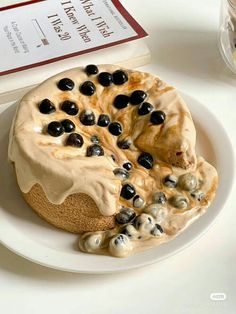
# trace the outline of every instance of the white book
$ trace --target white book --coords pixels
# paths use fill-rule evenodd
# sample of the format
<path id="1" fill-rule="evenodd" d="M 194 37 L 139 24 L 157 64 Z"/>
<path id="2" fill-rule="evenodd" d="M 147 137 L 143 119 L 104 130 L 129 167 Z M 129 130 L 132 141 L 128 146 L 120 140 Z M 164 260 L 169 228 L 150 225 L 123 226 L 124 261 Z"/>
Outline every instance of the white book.
<path id="1" fill-rule="evenodd" d="M 147 35 L 140 25 L 129 14 L 122 6 L 118 0 L 50 0 L 44 1 L 38 0 L 22 3 L 26 1 L 9 1 L 3 0 L 0 5 L 0 36 L 3 40 L 2 47 L 0 51 L 0 103 L 12 101 L 20 98 L 30 89 L 47 78 L 57 73 L 73 67 L 83 66 L 91 63 L 95 64 L 112 63 L 131 68 L 143 65 L 150 61 L 150 52 L 143 38 Z M 11 2 L 13 6 L 5 7 Z M 22 2 L 17 7 L 16 2 Z"/>

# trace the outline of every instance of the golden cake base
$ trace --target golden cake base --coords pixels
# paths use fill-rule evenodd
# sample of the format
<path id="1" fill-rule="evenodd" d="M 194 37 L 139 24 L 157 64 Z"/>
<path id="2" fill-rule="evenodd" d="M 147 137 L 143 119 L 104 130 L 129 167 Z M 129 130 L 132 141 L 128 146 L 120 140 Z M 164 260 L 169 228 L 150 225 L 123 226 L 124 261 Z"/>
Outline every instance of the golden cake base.
<path id="1" fill-rule="evenodd" d="M 61 229 L 74 233 L 79 233 L 91 231 L 100 231 L 110 229 L 115 226 L 115 216 L 102 216 L 97 206 L 91 197 L 86 194 L 82 193 L 78 193 L 68 196 L 63 203 L 59 205 L 49 202 L 42 188 L 39 184 L 35 184 L 32 188 L 28 193 L 22 193 L 26 201 L 34 210 L 37 214 L 48 222 Z"/>

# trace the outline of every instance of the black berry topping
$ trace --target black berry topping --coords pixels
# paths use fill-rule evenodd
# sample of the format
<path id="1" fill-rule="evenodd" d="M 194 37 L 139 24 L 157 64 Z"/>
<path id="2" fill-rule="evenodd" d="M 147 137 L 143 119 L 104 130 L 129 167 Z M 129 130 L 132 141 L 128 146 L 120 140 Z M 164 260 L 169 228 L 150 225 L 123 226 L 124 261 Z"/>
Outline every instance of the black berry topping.
<path id="1" fill-rule="evenodd" d="M 98 126 L 102 127 L 106 127 L 108 126 L 110 122 L 110 118 L 109 116 L 105 114 L 101 114 L 98 119 L 98 123 L 97 121 Z"/>
<path id="2" fill-rule="evenodd" d="M 162 192 L 157 192 L 153 194 L 153 202 L 155 203 L 162 204 L 166 203 L 167 199 L 165 194 Z"/>
<path id="3" fill-rule="evenodd" d="M 51 136 L 56 137 L 57 137 L 63 134 L 64 132 L 64 128 L 61 123 L 57 121 L 52 121 L 54 122 L 50 122 L 48 126 L 47 131 Z"/>
<path id="4" fill-rule="evenodd" d="M 142 197 L 138 195 L 135 195 L 134 199 L 133 197 L 133 205 L 135 208 L 139 208 L 143 207 L 144 203 L 145 203 Z"/>
<path id="5" fill-rule="evenodd" d="M 164 185 L 170 188 L 174 188 L 176 187 L 178 182 L 178 178 L 174 175 L 172 174 L 170 174 L 166 176 L 163 181 Z"/>
<path id="6" fill-rule="evenodd" d="M 188 204 L 188 200 L 185 196 L 181 195 L 173 195 L 172 197 L 168 199 L 169 203 L 173 206 L 177 208 L 183 209 L 187 208 Z"/>
<path id="7" fill-rule="evenodd" d="M 67 119 L 63 120 L 62 119 L 61 123 L 64 128 L 65 132 L 68 133 L 73 132 L 75 129 L 75 125 L 71 120 Z"/>
<path id="8" fill-rule="evenodd" d="M 101 72 L 98 76 L 98 80 L 101 85 L 106 87 L 111 85 L 113 82 L 113 78 L 111 74 L 107 72 Z"/>
<path id="9" fill-rule="evenodd" d="M 132 168 L 132 164 L 129 162 L 127 162 L 123 164 L 123 168 L 127 170 L 128 171 L 130 171 Z"/>
<path id="10" fill-rule="evenodd" d="M 133 223 L 136 229 L 141 230 L 139 229 L 145 228 L 148 232 L 148 229 L 154 225 L 154 220 L 152 216 L 146 214 L 142 214 L 137 216 L 136 217 Z"/>
<path id="11" fill-rule="evenodd" d="M 129 238 L 135 240 L 137 239 L 137 236 L 138 232 L 132 224 L 126 224 L 120 231 L 121 233 L 125 235 Z"/>
<path id="12" fill-rule="evenodd" d="M 134 219 L 136 215 L 133 209 L 129 208 L 124 208 L 126 207 L 122 208 L 120 212 L 116 215 L 116 222 L 119 224 L 125 224 L 129 223 Z"/>
<path id="13" fill-rule="evenodd" d="M 121 149 L 129 149 L 131 145 L 131 142 L 128 140 L 122 140 L 117 142 L 117 146 Z"/>
<path id="14" fill-rule="evenodd" d="M 123 185 L 123 186 L 121 190 L 121 197 L 127 200 L 129 200 L 135 196 L 136 192 L 134 187 L 130 184 L 127 184 Z"/>
<path id="15" fill-rule="evenodd" d="M 162 227 L 158 224 L 155 224 L 154 228 L 152 229 L 150 233 L 154 236 L 160 236 L 164 231 Z"/>
<path id="16" fill-rule="evenodd" d="M 80 134 L 76 133 L 71 133 L 68 137 L 66 143 L 66 145 L 76 147 L 82 147 L 82 146 L 84 142 L 83 138 Z"/>
<path id="17" fill-rule="evenodd" d="M 151 154 L 143 152 L 143 154 L 142 152 L 138 158 L 138 163 L 142 166 L 147 169 L 151 169 L 153 166 L 153 156 L 152 158 Z"/>
<path id="18" fill-rule="evenodd" d="M 67 78 L 65 78 L 61 79 L 58 83 L 58 85 L 57 85 L 60 90 L 65 91 L 71 91 L 74 87 L 74 83 L 71 79 Z"/>
<path id="19" fill-rule="evenodd" d="M 97 135 L 92 135 L 90 139 L 92 143 L 97 144 L 99 143 L 99 139 Z"/>
<path id="20" fill-rule="evenodd" d="M 154 110 L 151 114 L 150 120 L 153 124 L 158 125 L 162 124 L 165 120 L 166 116 L 164 112 L 159 110 L 155 111 Z"/>
<path id="21" fill-rule="evenodd" d="M 117 168 L 115 169 L 114 169 L 113 173 L 121 180 L 127 180 L 129 178 L 129 174 L 128 171 L 122 168 Z"/>
<path id="22" fill-rule="evenodd" d="M 198 184 L 198 181 L 196 176 L 195 176 L 191 173 L 186 173 L 182 175 L 179 178 L 178 182 L 178 186 L 183 190 L 187 191 L 191 191 L 195 190 Z"/>
<path id="23" fill-rule="evenodd" d="M 115 108 L 120 109 L 127 107 L 129 102 L 129 97 L 127 95 L 119 94 L 121 95 L 117 95 L 114 100 L 113 104 Z"/>
<path id="24" fill-rule="evenodd" d="M 39 111 L 44 114 L 48 114 L 52 113 L 56 111 L 54 104 L 48 99 L 45 99 L 41 101 L 39 105 Z"/>
<path id="25" fill-rule="evenodd" d="M 113 75 L 113 81 L 115 85 L 121 85 L 128 81 L 128 77 L 127 73 L 121 70 L 118 70 L 114 72 Z"/>
<path id="26" fill-rule="evenodd" d="M 98 74 L 99 71 L 97 66 L 92 64 L 88 65 L 87 65 L 85 69 L 85 71 L 87 74 L 88 75 L 94 75 Z"/>
<path id="27" fill-rule="evenodd" d="M 91 111 L 93 110 L 86 110 L 81 113 L 80 118 L 81 123 L 87 126 L 94 125 L 95 123 L 95 114 Z"/>
<path id="28" fill-rule="evenodd" d="M 143 91 L 141 90 L 137 90 L 133 92 L 130 97 L 130 103 L 133 105 L 138 105 L 142 103 L 147 98 L 147 94 Z"/>
<path id="29" fill-rule="evenodd" d="M 93 145 L 88 146 L 86 155 L 89 157 L 94 156 L 102 156 L 104 155 L 104 151 L 102 147 L 101 146 L 97 144 L 93 144 Z"/>
<path id="30" fill-rule="evenodd" d="M 69 115 L 77 115 L 79 111 L 79 110 L 76 103 L 75 103 L 71 101 L 68 100 L 64 101 L 61 105 L 61 110 L 62 110 L 68 114 Z"/>
<path id="31" fill-rule="evenodd" d="M 199 201 L 203 200 L 205 197 L 205 196 L 204 192 L 198 189 L 193 191 L 192 191 L 190 195 L 194 198 L 198 200 Z"/>
<path id="32" fill-rule="evenodd" d="M 110 243 L 112 243 L 113 246 L 122 247 L 125 245 L 126 245 L 128 237 L 126 235 L 122 234 L 118 234 L 114 237 L 113 237 Z"/>
<path id="33" fill-rule="evenodd" d="M 80 90 L 80 92 L 85 95 L 87 96 L 91 96 L 95 93 L 96 89 L 96 88 L 93 82 L 89 81 L 85 81 L 82 85 L 81 83 Z"/>
<path id="34" fill-rule="evenodd" d="M 122 128 L 121 124 L 117 122 L 114 122 L 110 124 L 108 128 L 109 132 L 113 135 L 118 136 L 122 133 Z"/>
<path id="35" fill-rule="evenodd" d="M 140 115 L 144 115 L 148 114 L 153 110 L 153 106 L 149 103 L 148 102 L 144 102 L 141 104 L 140 105 L 138 109 L 138 114 Z"/>

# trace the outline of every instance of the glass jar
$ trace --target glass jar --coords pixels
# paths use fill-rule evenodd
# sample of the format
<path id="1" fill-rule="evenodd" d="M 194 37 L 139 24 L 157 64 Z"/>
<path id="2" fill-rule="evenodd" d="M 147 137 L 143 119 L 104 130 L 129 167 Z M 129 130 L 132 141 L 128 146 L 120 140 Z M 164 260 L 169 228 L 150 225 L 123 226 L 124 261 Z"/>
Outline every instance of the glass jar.
<path id="1" fill-rule="evenodd" d="M 222 0 L 222 3 L 220 19 L 219 44 L 220 50 L 223 58 L 226 63 L 231 70 L 236 74 L 236 0 Z"/>

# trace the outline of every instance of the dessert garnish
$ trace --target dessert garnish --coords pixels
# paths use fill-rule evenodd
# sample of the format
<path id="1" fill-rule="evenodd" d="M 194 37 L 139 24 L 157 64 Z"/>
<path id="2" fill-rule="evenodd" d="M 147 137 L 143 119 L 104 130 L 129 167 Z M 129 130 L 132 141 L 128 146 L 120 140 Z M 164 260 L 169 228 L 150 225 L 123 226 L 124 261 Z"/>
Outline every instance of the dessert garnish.
<path id="1" fill-rule="evenodd" d="M 61 110 L 62 110 L 68 114 L 68 115 L 72 115 L 73 116 L 78 114 L 79 110 L 77 104 L 74 102 L 69 100 L 65 100 L 61 105 Z"/>

